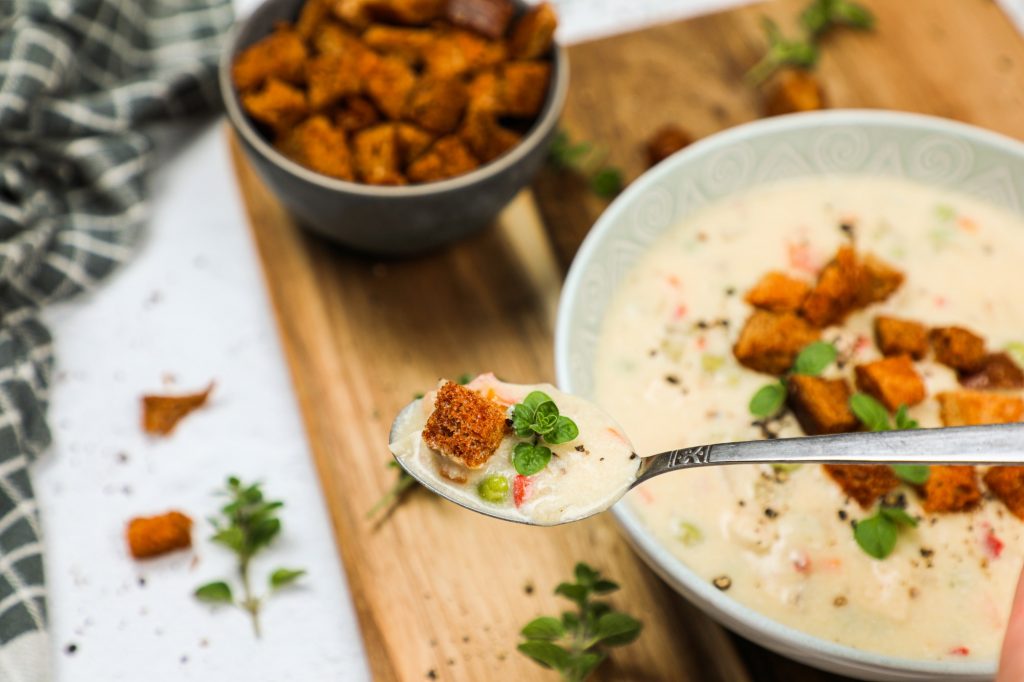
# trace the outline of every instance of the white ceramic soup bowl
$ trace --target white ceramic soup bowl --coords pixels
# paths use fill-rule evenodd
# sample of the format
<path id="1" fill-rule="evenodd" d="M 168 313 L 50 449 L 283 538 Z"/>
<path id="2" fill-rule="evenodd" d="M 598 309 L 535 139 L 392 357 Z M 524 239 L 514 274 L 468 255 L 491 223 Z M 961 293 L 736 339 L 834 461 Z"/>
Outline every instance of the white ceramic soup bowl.
<path id="1" fill-rule="evenodd" d="M 641 176 L 610 206 L 590 232 L 576 256 L 563 289 L 557 324 L 555 359 L 560 388 L 594 400 L 594 374 L 598 341 L 605 312 L 620 283 L 661 234 L 710 202 L 775 181 L 809 176 L 862 175 L 897 177 L 972 195 L 1019 214 L 1024 214 L 1024 144 L 984 130 L 938 118 L 903 113 L 857 110 L 841 110 L 789 116 L 759 121 L 716 134 L 685 149 Z M 877 654 L 832 642 L 781 624 L 740 603 L 696 575 L 642 524 L 626 499 L 612 510 L 638 554 L 671 586 L 726 627 L 778 653 L 822 669 L 869 680 L 960 681 L 992 679 L 996 661 L 924 661 Z"/>

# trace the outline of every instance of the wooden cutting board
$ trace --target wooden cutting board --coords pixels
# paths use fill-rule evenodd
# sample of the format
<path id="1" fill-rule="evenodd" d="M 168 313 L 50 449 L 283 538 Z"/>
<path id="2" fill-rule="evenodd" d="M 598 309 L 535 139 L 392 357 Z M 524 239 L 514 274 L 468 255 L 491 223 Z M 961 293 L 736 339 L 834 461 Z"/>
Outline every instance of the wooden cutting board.
<path id="1" fill-rule="evenodd" d="M 557 679 L 515 652 L 519 628 L 536 615 L 561 612 L 567 604 L 550 593 L 581 559 L 595 565 L 623 586 L 612 601 L 645 621 L 645 632 L 634 645 L 616 650 L 594 679 L 668 681 L 835 680 L 840 678 L 800 666 L 728 634 L 672 592 L 634 556 L 608 515 L 567 527 L 534 529 L 483 518 L 418 491 L 381 525 L 368 521 L 365 513 L 393 481 L 386 444 L 391 416 L 416 393 L 441 378 L 489 370 L 518 383 L 551 380 L 553 325 L 561 279 L 580 241 L 605 206 L 572 176 L 545 169 L 530 192 L 520 195 L 493 228 L 449 249 L 412 260 L 383 262 L 355 255 L 300 230 L 267 191 L 232 142 L 236 172 L 260 256 L 375 680 L 508 680 Z M 571 47 L 572 84 L 563 122 L 571 136 L 608 147 L 611 161 L 631 179 L 644 170 L 643 140 L 662 123 L 677 122 L 700 136 L 759 117 L 759 95 L 741 84 L 741 75 L 764 49 L 759 17 L 769 13 L 784 27 L 792 26 L 804 0 L 784 0 Z M 872 34 L 843 33 L 827 39 L 820 69 L 832 105 L 912 110 L 961 119 L 1024 139 L 1024 42 L 991 0 L 872 0 L 879 27 Z"/>

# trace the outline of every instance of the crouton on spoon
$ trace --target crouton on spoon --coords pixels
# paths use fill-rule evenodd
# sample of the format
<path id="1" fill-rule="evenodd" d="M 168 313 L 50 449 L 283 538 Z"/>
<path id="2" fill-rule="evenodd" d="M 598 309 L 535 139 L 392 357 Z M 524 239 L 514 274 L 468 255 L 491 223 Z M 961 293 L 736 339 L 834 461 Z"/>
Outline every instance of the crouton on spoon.
<path id="1" fill-rule="evenodd" d="M 546 527 L 579 520 L 607 510 L 631 488 L 658 474 L 697 466 L 754 463 L 860 463 L 992 465 L 1024 462 L 1024 423 L 896 431 L 866 432 L 692 446 L 640 458 L 617 423 L 596 405 L 546 384 L 524 385 L 505 383 L 486 373 L 463 385 L 443 380 L 436 390 L 407 405 L 394 419 L 388 445 L 401 466 L 428 489 L 467 509 L 505 520 Z"/>

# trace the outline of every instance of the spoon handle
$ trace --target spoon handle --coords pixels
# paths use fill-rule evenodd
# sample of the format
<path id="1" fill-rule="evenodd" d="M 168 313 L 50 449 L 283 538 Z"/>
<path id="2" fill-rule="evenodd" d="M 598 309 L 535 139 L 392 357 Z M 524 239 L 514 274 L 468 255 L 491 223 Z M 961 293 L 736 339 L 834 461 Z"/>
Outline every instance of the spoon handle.
<path id="1" fill-rule="evenodd" d="M 1024 423 L 857 433 L 738 442 L 696 446 L 669 451 L 646 458 L 634 485 L 657 475 L 675 470 L 710 465 L 762 463 L 814 463 L 990 465 L 1024 464 Z"/>

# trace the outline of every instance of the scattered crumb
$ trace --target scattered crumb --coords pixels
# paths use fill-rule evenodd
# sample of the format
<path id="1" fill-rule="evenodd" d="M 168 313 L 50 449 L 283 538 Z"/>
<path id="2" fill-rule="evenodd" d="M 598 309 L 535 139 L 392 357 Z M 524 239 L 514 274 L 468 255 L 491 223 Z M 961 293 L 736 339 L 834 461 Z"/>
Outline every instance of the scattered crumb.
<path id="1" fill-rule="evenodd" d="M 74 643 L 70 643 L 66 645 L 64 650 L 67 655 L 72 655 L 76 653 L 78 649 L 78 645 Z"/>
<path id="2" fill-rule="evenodd" d="M 204 391 L 196 393 L 171 396 L 165 395 L 143 395 L 142 400 L 142 423 L 144 432 L 149 434 L 165 436 L 170 434 L 181 420 L 191 412 L 205 405 L 215 385 L 212 381 Z"/>
<path id="3" fill-rule="evenodd" d="M 151 517 L 138 517 L 131 519 L 126 529 L 126 537 L 131 555 L 136 559 L 155 557 L 179 549 L 191 548 L 191 536 L 192 520 L 188 516 L 177 511 L 170 511 L 165 514 Z"/>

